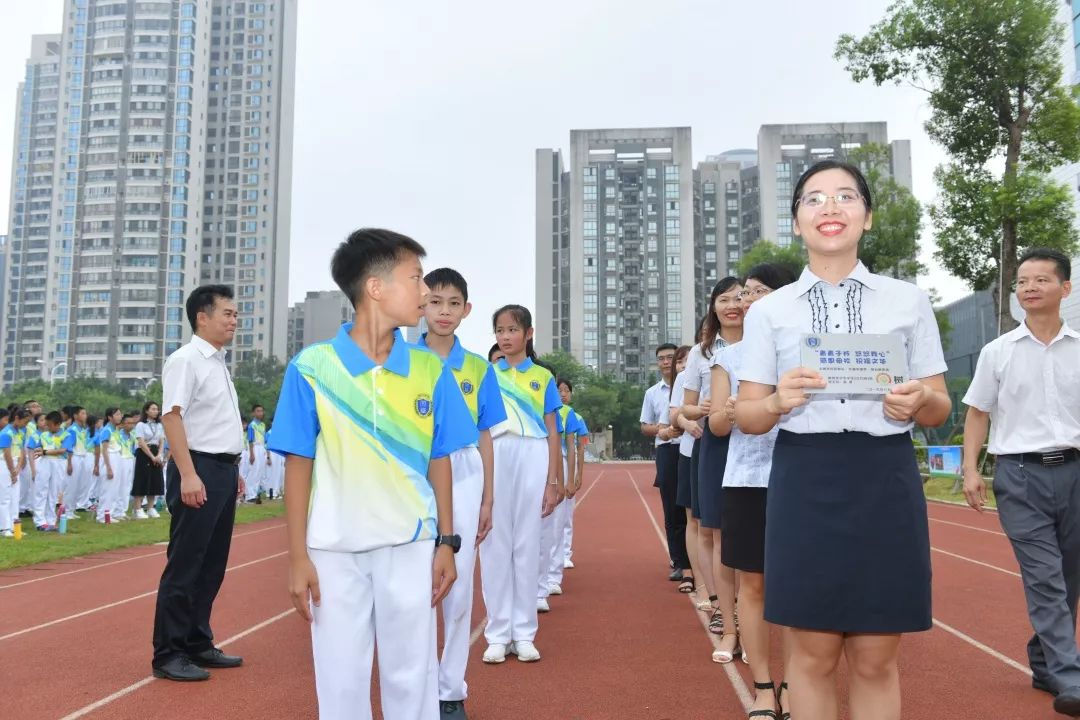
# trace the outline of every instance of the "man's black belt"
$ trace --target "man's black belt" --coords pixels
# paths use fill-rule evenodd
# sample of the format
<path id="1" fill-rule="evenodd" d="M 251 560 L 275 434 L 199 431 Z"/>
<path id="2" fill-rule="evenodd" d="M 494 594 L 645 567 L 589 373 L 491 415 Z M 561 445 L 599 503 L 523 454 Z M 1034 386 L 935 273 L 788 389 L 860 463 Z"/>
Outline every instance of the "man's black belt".
<path id="1" fill-rule="evenodd" d="M 241 455 L 229 453 L 210 453 L 194 450 L 188 450 L 192 456 L 200 457 L 231 465 L 238 465 L 240 461 Z"/>
<path id="2" fill-rule="evenodd" d="M 1007 454 L 1000 456 L 1001 457 L 1016 460 L 1022 463 L 1031 463 L 1040 464 L 1046 466 L 1055 466 L 1080 459 L 1080 451 L 1072 448 L 1062 450 L 1052 451 L 1041 453 L 1029 453 Z"/>

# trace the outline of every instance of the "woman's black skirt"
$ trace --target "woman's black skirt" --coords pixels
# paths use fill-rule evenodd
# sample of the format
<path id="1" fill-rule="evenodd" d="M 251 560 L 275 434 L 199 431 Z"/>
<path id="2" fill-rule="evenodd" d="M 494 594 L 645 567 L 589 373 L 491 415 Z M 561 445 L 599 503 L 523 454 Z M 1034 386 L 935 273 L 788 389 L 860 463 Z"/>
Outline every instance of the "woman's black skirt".
<path id="1" fill-rule="evenodd" d="M 684 455 L 680 452 L 678 461 L 677 476 L 677 483 L 676 504 L 681 507 L 686 508 L 690 508 L 692 499 L 691 493 L 692 479 L 692 461 L 690 457 Z"/>
<path id="2" fill-rule="evenodd" d="M 136 447 L 135 456 L 134 475 L 131 496 L 136 497 L 164 495 L 164 479 L 163 468 L 154 464 L 140 448 Z M 149 449 L 156 455 L 159 450 L 159 445 L 148 445 Z"/>
<path id="3" fill-rule="evenodd" d="M 900 633 L 926 630 L 931 627 L 931 564 L 926 503 L 911 437 L 905 433 L 881 437 L 856 432 L 797 434 L 780 430 L 774 453 L 768 491 L 765 554 L 765 619 L 775 624 L 797 628 L 849 633 Z"/>
<path id="4" fill-rule="evenodd" d="M 698 506 L 702 527 L 717 529 L 722 528 L 722 487 L 730 441 L 730 435 L 717 436 L 712 433 L 706 423 L 702 440 L 698 466 Z"/>
<path id="5" fill-rule="evenodd" d="M 765 560 L 765 539 L 767 496 L 768 492 L 767 488 L 745 487 L 725 487 L 722 491 L 723 501 L 721 530 L 721 561 L 723 565 L 744 572 L 763 573 Z"/>

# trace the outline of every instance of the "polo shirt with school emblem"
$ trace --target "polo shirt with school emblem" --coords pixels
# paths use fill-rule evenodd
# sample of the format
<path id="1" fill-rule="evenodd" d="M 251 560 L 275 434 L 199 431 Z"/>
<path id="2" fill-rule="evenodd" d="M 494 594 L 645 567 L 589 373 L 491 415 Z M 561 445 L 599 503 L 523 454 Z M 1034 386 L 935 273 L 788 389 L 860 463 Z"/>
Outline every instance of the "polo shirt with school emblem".
<path id="1" fill-rule="evenodd" d="M 546 438 L 548 434 L 544 419 L 545 415 L 557 411 L 562 405 L 554 378 L 550 372 L 527 358 L 517 367 L 511 366 L 504 357 L 495 365 L 496 375 L 502 393 L 507 419 L 491 429 L 493 438 L 506 433 L 531 438 Z M 557 425 L 561 431 L 561 421 L 556 413 Z"/>
<path id="2" fill-rule="evenodd" d="M 334 339 L 306 347 L 288 364 L 275 413 L 275 425 L 267 440 L 269 449 L 281 455 L 296 455 L 314 459 L 306 545 L 317 550 L 360 552 L 435 538 L 437 530 L 435 495 L 427 477 L 429 462 L 477 442 L 478 433 L 453 374 L 434 353 L 406 342 L 398 330 L 385 365 L 376 365 L 349 336 L 353 323 L 344 324 Z"/>

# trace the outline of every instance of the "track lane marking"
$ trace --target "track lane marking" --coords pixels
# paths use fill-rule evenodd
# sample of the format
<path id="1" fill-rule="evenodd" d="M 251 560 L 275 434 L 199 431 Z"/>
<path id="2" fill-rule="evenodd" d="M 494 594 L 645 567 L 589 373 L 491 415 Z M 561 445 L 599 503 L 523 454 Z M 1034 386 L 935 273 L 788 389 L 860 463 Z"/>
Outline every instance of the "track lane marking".
<path id="1" fill-rule="evenodd" d="M 159 551 L 102 563 L 74 570 L 66 571 L 46 576 L 0 586 L 0 591 L 23 586 L 57 578 L 86 572 L 133 561 L 165 555 L 165 551 Z M 272 530 L 285 527 L 285 523 L 281 523 L 263 528 L 233 535 L 233 540 L 242 537 L 253 535 Z M 3 572 L 17 571 L 23 568 L 11 568 Z M 67 560 L 76 558 L 64 558 Z"/>
<path id="2" fill-rule="evenodd" d="M 744 712 L 748 712 L 753 704 L 753 698 L 741 676 L 736 668 L 735 662 L 720 665 L 737 697 L 742 704 Z M 645 510 L 654 529 L 666 556 L 668 552 L 668 547 L 666 538 L 660 528 L 652 511 L 629 470 L 626 470 L 631 485 L 637 494 Z M 693 598 L 688 598 L 692 609 L 714 649 L 719 649 L 721 640 L 708 630 L 708 626 L 694 605 Z"/>
<path id="3" fill-rule="evenodd" d="M 929 521 L 979 532 L 995 535 L 1002 537 L 1008 537 L 1005 533 L 998 531 L 978 527 L 961 523 L 929 517 Z"/>
<path id="4" fill-rule="evenodd" d="M 152 596 L 157 595 L 158 589 L 150 591 L 83 611 L 49 621 L 0 636 L 0 642 L 7 640 L 73 620 Z M 226 573 L 286 555 L 289 551 L 284 551 L 227 568 Z"/>
<path id="5" fill-rule="evenodd" d="M 931 550 L 938 553 L 976 565 L 990 569 L 1000 573 L 1009 575 L 1016 578 L 1021 578 L 1020 573 L 1003 568 L 981 561 L 935 547 L 931 546 Z"/>

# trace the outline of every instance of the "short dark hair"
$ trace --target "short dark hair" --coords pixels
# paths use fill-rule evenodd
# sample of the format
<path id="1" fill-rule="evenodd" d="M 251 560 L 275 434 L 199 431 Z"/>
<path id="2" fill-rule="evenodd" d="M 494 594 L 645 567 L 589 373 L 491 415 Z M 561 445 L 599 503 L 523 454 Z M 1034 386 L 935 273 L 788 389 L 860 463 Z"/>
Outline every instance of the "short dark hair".
<path id="1" fill-rule="evenodd" d="M 85 409 L 84 407 L 77 405 L 69 406 L 69 414 L 72 419 L 76 415 L 81 411 Z"/>
<path id="2" fill-rule="evenodd" d="M 857 190 L 862 197 L 865 208 L 868 212 L 872 210 L 872 200 L 871 193 L 867 179 L 861 170 L 853 164 L 833 159 L 826 159 L 816 163 L 806 170 L 799 178 L 793 191 L 791 206 L 791 212 L 793 217 L 797 216 L 798 207 L 808 180 L 817 174 L 828 170 L 837 169 L 845 172 L 852 176 L 855 181 Z"/>
<path id="3" fill-rule="evenodd" d="M 566 385 L 569 391 L 572 392 L 574 391 L 573 383 L 567 378 L 560 377 L 556 381 L 556 386 Z"/>
<path id="4" fill-rule="evenodd" d="M 448 287 L 458 290 L 462 295 L 464 301 L 468 302 L 468 289 L 467 284 L 463 276 L 456 270 L 449 268 L 438 268 L 430 272 L 425 276 L 424 281 L 430 290 L 439 287 Z"/>
<path id="5" fill-rule="evenodd" d="M 45 415 L 46 422 L 51 423 L 57 424 L 61 424 L 63 419 L 61 413 L 55 410 L 50 412 Z"/>
<path id="6" fill-rule="evenodd" d="M 1017 267 L 1030 260 L 1041 260 L 1050 261 L 1055 263 L 1055 272 L 1061 281 L 1071 281 L 1071 262 L 1068 256 L 1064 253 L 1056 249 L 1041 247 L 1035 247 L 1027 250 L 1019 257 Z"/>
<path id="7" fill-rule="evenodd" d="M 218 284 L 200 286 L 191 292 L 186 301 L 186 312 L 192 331 L 197 331 L 197 317 L 199 312 L 205 312 L 209 314 L 213 309 L 218 298 L 230 300 L 234 298 L 233 289 L 229 286 Z"/>
<path id="8" fill-rule="evenodd" d="M 69 417 L 73 416 L 72 407 L 74 406 L 66 405 L 61 408 L 61 413 Z"/>
<path id="9" fill-rule="evenodd" d="M 121 410 L 119 407 L 107 407 L 104 413 L 104 419 L 106 422 L 110 422 L 113 415 Z"/>
<path id="10" fill-rule="evenodd" d="M 779 263 L 761 263 L 753 267 L 747 272 L 742 281 L 743 286 L 749 279 L 754 279 L 773 290 L 795 282 L 796 278 L 792 269 Z"/>
<path id="11" fill-rule="evenodd" d="M 371 276 L 386 276 L 405 257 L 410 254 L 422 259 L 427 253 L 418 242 L 407 236 L 386 229 L 364 228 L 353 232 L 338 246 L 331 260 L 331 274 L 335 282 L 355 308 L 362 296 L 361 287 Z"/>
<path id="12" fill-rule="evenodd" d="M 675 344 L 671 343 L 665 343 L 660 345 L 656 348 L 655 355 L 657 356 L 663 351 L 670 350 L 675 351 L 679 348 Z"/>
<path id="13" fill-rule="evenodd" d="M 489 349 L 488 355 L 488 359 L 489 363 L 492 362 L 492 358 L 496 353 L 501 352 L 501 350 L 497 342 Z"/>
<path id="14" fill-rule="evenodd" d="M 252 405 L 251 410 L 253 412 L 257 409 L 261 408 L 265 409 L 263 405 L 259 403 L 256 403 Z"/>
<path id="15" fill-rule="evenodd" d="M 28 399 L 21 404 L 25 407 L 26 407 L 33 403 L 37 403 L 38 402 L 34 399 Z"/>
<path id="16" fill-rule="evenodd" d="M 10 419 L 13 421 L 29 418 L 31 413 L 23 407 L 19 407 L 12 411 L 11 410 Z"/>
<path id="17" fill-rule="evenodd" d="M 135 418 L 139 417 L 139 413 L 132 411 L 123 412 L 122 421 L 125 421 L 130 418 Z"/>
<path id="18" fill-rule="evenodd" d="M 0 420 L 4 419 L 9 417 L 10 413 L 9 412 L 6 408 L 0 408 Z"/>

